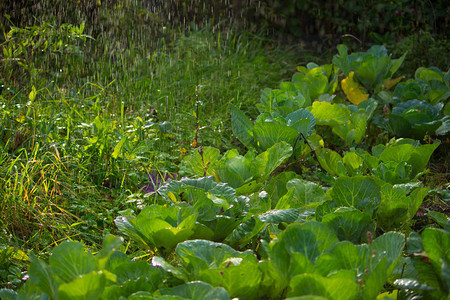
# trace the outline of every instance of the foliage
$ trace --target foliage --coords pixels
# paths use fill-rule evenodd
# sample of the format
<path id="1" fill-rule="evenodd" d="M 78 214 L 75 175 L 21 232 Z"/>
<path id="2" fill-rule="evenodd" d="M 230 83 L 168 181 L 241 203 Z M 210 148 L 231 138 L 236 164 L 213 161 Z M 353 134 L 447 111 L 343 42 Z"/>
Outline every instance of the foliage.
<path id="1" fill-rule="evenodd" d="M 261 95 L 261 103 L 256 104 L 261 113 L 265 112 L 270 113 L 276 112 L 285 117 L 289 114 L 301 108 L 305 108 L 311 105 L 312 102 L 320 97 L 325 97 L 325 94 L 332 95 L 336 89 L 337 85 L 337 76 L 333 65 L 327 65 L 319 66 L 313 63 L 309 63 L 306 67 L 297 67 L 298 72 L 293 75 L 291 82 L 282 82 L 279 89 L 264 89 Z"/>
<path id="2" fill-rule="evenodd" d="M 449 233 L 439 229 L 426 229 L 422 235 L 423 242 L 415 232 L 406 240 L 409 253 L 425 253 L 430 260 L 431 264 L 419 259 L 402 260 L 402 251 L 405 246 L 405 237 L 397 232 L 388 232 L 374 239 L 369 238 L 369 244 L 360 244 L 338 239 L 332 228 L 318 222 L 290 225 L 277 238 L 263 245 L 268 256 L 259 262 L 251 250 L 237 251 L 227 245 L 203 240 L 193 240 L 178 244 L 174 253 L 181 266 L 173 266 L 161 257 L 154 256 L 151 265 L 144 261 L 132 262 L 120 251 L 116 250 L 122 242 L 119 238 L 107 237 L 102 251 L 95 255 L 84 251 L 82 243 L 66 242 L 55 248 L 49 264 L 32 256 L 28 282 L 20 291 L 0 290 L 1 295 L 6 299 L 18 299 L 22 297 L 31 297 L 43 294 L 51 298 L 89 297 L 93 299 L 128 297 L 146 295 L 158 298 L 162 295 L 179 295 L 187 299 L 197 294 L 226 300 L 232 297 L 256 299 L 264 295 L 270 297 L 312 295 L 341 299 L 339 291 L 342 286 L 356 298 L 373 299 L 380 293 L 386 280 L 395 280 L 394 285 L 410 294 L 420 292 L 436 296 L 446 294 L 445 273 L 439 273 L 442 268 L 446 268 L 446 245 Z M 420 285 L 413 280 L 399 277 L 397 267 L 400 263 L 408 265 L 407 270 L 420 268 L 435 272 L 437 281 L 428 276 L 425 284 Z M 169 278 L 182 283 L 171 287 Z"/>
<path id="3" fill-rule="evenodd" d="M 308 64 L 276 88 L 264 88 L 258 103 L 254 100 L 261 86 L 271 86 L 295 69 L 283 66 L 284 52 L 273 51 L 269 60 L 265 42 L 246 34 L 202 31 L 181 32 L 170 43 L 161 38 L 148 48 L 140 46 L 152 43 L 131 37 L 118 46 L 104 39 L 90 40 L 83 50 L 83 26 L 31 27 L 4 43 L 8 56 L 27 57 L 27 64 L 44 69 L 36 78 L 24 65 L 5 63 L 6 86 L 1 95 L 1 134 L 0 173 L 2 244 L 0 251 L 0 278 L 10 280 L 0 292 L 1 299 L 139 299 L 231 299 L 291 298 L 336 299 L 375 299 L 395 295 L 406 298 L 445 298 L 448 293 L 448 218 L 428 204 L 445 202 L 446 191 L 428 188 L 422 180 L 430 160 L 443 142 L 433 138 L 446 132 L 448 109 L 448 74 L 434 68 L 419 68 L 411 80 L 393 77 L 406 56 L 394 60 L 383 46 L 372 46 L 368 51 L 349 54 L 346 46 L 341 45 L 331 65 Z M 370 139 L 368 135 L 383 133 L 373 125 L 392 122 L 393 116 L 406 119 L 416 140 L 400 138 L 402 134 L 384 127 L 394 137 Z M 70 79 L 46 71 L 52 56 L 69 64 L 68 74 L 79 74 Z M 43 57 L 32 51 L 35 34 L 49 44 Z M 91 74 L 70 73 L 79 61 L 90 64 Z M 59 41 L 68 44 L 68 57 L 60 55 Z M 122 238 L 107 234 L 112 231 L 128 238 L 124 247 Z M 248 149 L 237 146 L 230 132 Z M 28 271 L 21 275 L 24 263 L 29 261 Z M 34 247 L 34 254 L 18 248 Z M 119 26 L 124 19 L 109 20 Z M 76 39 L 69 37 L 70 31 L 77 31 Z M 137 23 L 130 22 L 123 35 Z M 21 83 L 12 82 L 16 74 Z"/>
<path id="4" fill-rule="evenodd" d="M 235 149 L 228 150 L 221 158 L 217 148 L 206 147 L 197 152 L 185 157 L 182 162 L 184 171 L 192 175 L 201 177 L 212 175 L 219 181 L 227 183 L 234 188 L 241 188 L 240 194 L 243 192 L 248 193 L 259 187 L 283 161 L 290 157 L 292 153 L 292 148 L 286 142 L 278 142 L 265 151 L 258 155 L 251 149 L 243 156 Z"/>
<path id="5" fill-rule="evenodd" d="M 367 99 L 357 104 L 357 106 L 353 105 L 336 104 L 325 102 L 314 102 L 311 108 L 311 111 L 316 119 L 317 125 L 327 125 L 331 127 L 333 132 L 338 136 L 349 146 L 357 145 L 361 142 L 365 135 L 366 130 L 368 126 L 368 122 L 373 114 L 377 106 L 377 102 L 372 99 Z"/>
<path id="6" fill-rule="evenodd" d="M 408 278 L 397 279 L 394 283 L 406 296 L 417 295 L 439 299 L 445 299 L 449 293 L 448 278 L 448 274 L 449 268 L 448 264 L 450 257 L 448 252 L 449 236 L 449 232 L 441 229 L 432 228 L 428 228 L 423 231 L 421 238 L 417 233 L 411 233 L 407 241 L 407 246 L 408 252 L 414 256 L 409 263 L 412 267 L 412 274 L 416 275 L 418 279 Z"/>
<path id="7" fill-rule="evenodd" d="M 79 63 L 84 54 L 81 49 L 82 44 L 80 43 L 91 37 L 83 33 L 85 27 L 84 23 L 79 26 L 73 26 L 69 24 L 63 24 L 60 26 L 55 26 L 50 23 L 45 22 L 41 25 L 24 28 L 13 27 L 8 31 L 2 44 L 3 56 L 3 70 L 0 82 L 10 88 L 15 90 L 19 88 L 19 83 L 25 85 L 29 82 L 23 82 L 24 79 L 30 79 L 33 85 L 41 81 L 41 76 L 48 76 L 48 73 L 57 74 L 67 67 L 60 65 L 58 69 L 49 69 L 46 63 L 49 59 L 58 59 L 58 57 L 65 56 L 65 61 L 75 63 Z"/>
<path id="8" fill-rule="evenodd" d="M 94 255 L 90 252 L 85 252 L 83 244 L 76 242 L 65 242 L 53 249 L 53 253 L 48 264 L 35 256 L 30 256 L 31 262 L 28 281 L 18 293 L 9 293 L 5 290 L 0 291 L 2 298 L 6 297 L 6 299 L 33 298 L 43 295 L 51 299 L 96 299 L 105 298 L 118 299 L 122 297 L 127 297 L 136 292 L 141 291 L 151 292 L 157 290 L 161 281 L 164 277 L 164 273 L 161 269 L 152 266 L 143 261 L 135 262 L 129 261 L 124 253 L 117 250 L 123 241 L 119 237 L 107 236 L 104 241 L 102 250 Z"/>
<path id="9" fill-rule="evenodd" d="M 449 121 L 444 106 L 449 96 L 448 75 L 435 68 L 418 68 L 414 78 L 399 84 L 403 77 L 393 78 L 394 73 L 398 70 L 406 57 L 406 53 L 398 59 L 392 59 L 384 46 L 375 45 L 365 52 L 348 54 L 348 48 L 344 45 L 338 45 L 339 54 L 334 56 L 333 64 L 320 66 L 313 63 L 298 68 L 299 72 L 295 74 L 290 82 L 282 82 L 279 89 L 264 89 L 261 95 L 261 102 L 257 104 L 260 114 L 253 123 L 235 106 L 231 107 L 232 128 L 235 135 L 248 149 L 253 148 L 259 151 L 264 150 L 280 140 L 296 146 L 298 141 L 308 142 L 308 138 L 320 139 L 315 136 L 316 125 L 330 126 L 333 133 L 343 140 L 347 146 L 355 146 L 361 143 L 373 117 L 373 123 L 394 136 L 421 139 L 426 136 L 445 135 L 448 131 Z M 334 94 L 339 83 L 338 76 L 341 72 L 346 77 L 339 82 L 343 93 L 352 104 L 346 105 L 339 96 Z M 305 115 L 305 108 L 311 112 L 312 116 Z M 307 147 L 301 142 L 299 149 Z"/>
<path id="10" fill-rule="evenodd" d="M 339 54 L 333 57 L 333 62 L 348 78 L 345 80 L 352 81 L 352 85 L 355 85 L 354 89 L 358 88 L 357 83 L 353 80 L 353 76 L 371 94 L 381 91 L 386 85 L 389 80 L 392 80 L 393 75 L 398 70 L 406 56 L 406 53 L 402 55 L 399 59 L 392 59 L 388 56 L 387 49 L 383 46 L 375 45 L 365 52 L 359 52 L 348 55 L 346 45 L 340 45 L 337 47 Z M 350 101 L 356 104 L 355 102 L 361 102 L 359 98 L 353 99 L 349 97 L 357 97 L 351 94 L 350 88 L 345 88 L 345 81 L 341 84 L 344 84 L 343 88 L 349 98 Z"/>
<path id="11" fill-rule="evenodd" d="M 408 51 L 408 54 L 403 65 L 400 70 L 401 73 L 406 74 L 411 74 L 420 67 L 425 66 L 434 66 L 443 69 L 447 68 L 449 64 L 449 57 L 439 55 L 450 46 L 450 42 L 443 36 L 436 35 L 429 31 L 420 29 L 415 32 L 397 40 L 399 41 L 392 40 L 392 42 L 383 42 L 393 54 L 394 56 L 398 56 Z"/>
<path id="12" fill-rule="evenodd" d="M 115 221 L 116 226 L 119 228 L 120 232 L 128 236 L 149 250 L 164 249 L 169 251 L 175 247 L 178 243 L 187 239 L 194 233 L 193 229 L 198 214 L 188 214 L 193 212 L 191 211 L 187 212 L 181 208 L 174 207 L 152 206 L 147 206 L 141 211 L 137 217 L 127 216 L 118 217 Z"/>
<path id="13" fill-rule="evenodd" d="M 448 113 L 444 111 L 444 106 L 450 95 L 449 82 L 450 76 L 448 72 L 444 75 L 438 68 L 418 68 L 415 74 L 415 79 L 411 79 L 406 82 L 397 85 L 392 95 L 383 94 L 381 97 L 389 104 L 395 104 L 391 112 L 383 118 L 380 114 L 374 118 L 374 123 L 379 127 L 394 135 L 401 137 L 411 137 L 419 139 L 427 135 L 444 135 L 448 133 L 449 129 L 449 121 Z"/>
<path id="14" fill-rule="evenodd" d="M 240 110 L 232 106 L 232 125 L 233 131 L 239 140 L 248 148 L 255 148 L 261 151 L 266 150 L 279 142 L 285 142 L 294 146 L 298 136 L 309 137 L 313 132 L 315 124 L 315 117 L 307 110 L 302 108 L 290 113 L 285 117 L 277 113 L 261 113 L 253 125 Z"/>
<path id="15" fill-rule="evenodd" d="M 444 35 L 449 25 L 445 23 L 446 1 L 435 1 L 432 6 L 425 2 L 418 3 L 411 0 L 379 1 L 375 2 L 367 1 L 345 1 L 325 2 L 293 0 L 286 1 L 270 0 L 262 3 L 260 13 L 268 23 L 281 27 L 297 36 L 337 34 L 341 35 L 351 33 L 364 42 L 371 38 L 377 42 L 377 37 L 388 35 L 393 32 L 397 36 L 405 35 L 422 30 L 438 35 Z"/>
<path id="16" fill-rule="evenodd" d="M 383 129 L 396 136 L 403 137 L 410 137 L 419 139 L 428 135 L 445 135 L 450 131 L 449 122 L 449 116 L 441 117 L 441 111 L 443 107 L 443 103 L 439 103 L 433 106 L 424 101 L 420 101 L 415 99 L 402 102 L 395 106 L 390 114 L 385 118 L 378 117 L 375 121 L 378 126 Z"/>
<path id="17" fill-rule="evenodd" d="M 381 179 L 381 180 L 395 184 L 406 183 L 416 179 L 425 172 L 425 168 L 433 152 L 440 144 L 440 142 L 426 145 L 421 145 L 410 139 L 393 139 L 386 145 L 378 145 L 372 148 L 372 155 L 365 151 L 350 151 L 345 153 L 343 157 L 338 153 L 332 150 L 324 148 L 317 152 L 318 156 L 318 161 L 325 170 L 332 175 L 347 176 L 363 175 L 369 173 Z"/>

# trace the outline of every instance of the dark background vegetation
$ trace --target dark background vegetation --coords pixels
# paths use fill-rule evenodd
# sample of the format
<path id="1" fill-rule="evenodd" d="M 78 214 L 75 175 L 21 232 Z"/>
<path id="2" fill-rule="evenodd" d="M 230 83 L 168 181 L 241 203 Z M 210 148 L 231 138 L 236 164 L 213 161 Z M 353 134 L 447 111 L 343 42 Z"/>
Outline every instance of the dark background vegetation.
<path id="1" fill-rule="evenodd" d="M 73 1 L 52 0 L 44 1 L 30 0 L 8 1 L 0 1 L 1 21 L 6 32 L 11 25 L 22 27 L 29 26 L 44 21 L 49 21 L 59 24 L 64 23 L 77 24 L 86 21 L 86 33 L 94 37 L 115 38 L 123 42 L 123 38 L 134 34 L 139 36 L 139 30 L 156 37 L 164 35 L 163 27 L 169 27 L 173 29 L 186 29 L 192 26 L 200 27 L 211 23 L 223 29 L 231 26 L 253 32 L 264 33 L 285 42 L 295 44 L 321 52 L 333 53 L 335 45 L 343 42 L 354 45 L 355 50 L 367 49 L 370 44 L 385 44 L 394 55 L 410 50 L 409 60 L 406 65 L 415 70 L 420 65 L 433 65 L 444 69 L 448 64 L 448 55 L 444 55 L 449 46 L 447 39 L 450 12 L 448 2 L 444 0 L 362 0 L 339 0 L 335 1 L 299 0 L 153 0 L 146 1 L 132 0 L 83 0 Z M 11 20 L 5 19 L 8 14 Z"/>

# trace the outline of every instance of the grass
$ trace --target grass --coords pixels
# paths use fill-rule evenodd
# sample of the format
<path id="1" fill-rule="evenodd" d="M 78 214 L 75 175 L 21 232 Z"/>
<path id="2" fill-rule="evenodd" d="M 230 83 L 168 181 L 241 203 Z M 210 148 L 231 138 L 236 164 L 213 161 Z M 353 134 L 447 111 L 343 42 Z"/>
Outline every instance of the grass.
<path id="1" fill-rule="evenodd" d="M 106 233 L 115 232 L 114 219 L 120 212 L 138 210 L 138 204 L 146 201 L 138 191 L 146 183 L 149 170 L 175 171 L 181 158 L 192 150 L 191 143 L 197 134 L 199 143 L 227 149 L 233 143 L 228 107 L 229 103 L 235 103 L 254 111 L 261 87 L 276 87 L 280 81 L 289 79 L 298 63 L 298 58 L 290 51 L 268 47 L 270 40 L 244 33 L 220 32 L 210 29 L 173 33 L 169 43 L 165 38 L 154 41 L 153 47 L 144 49 L 130 40 L 124 48 L 117 48 L 115 41 L 106 39 L 70 41 L 73 47 L 67 52 L 48 49 L 39 53 L 19 44 L 23 36 L 2 45 L 17 50 L 3 66 L 2 89 L 0 100 L 1 113 L 0 132 L 0 211 L 0 244 L 43 253 L 67 238 L 79 240 L 95 248 Z M 30 36 L 41 29 L 37 26 L 26 33 Z M 14 59 L 23 63 L 18 66 Z"/>

